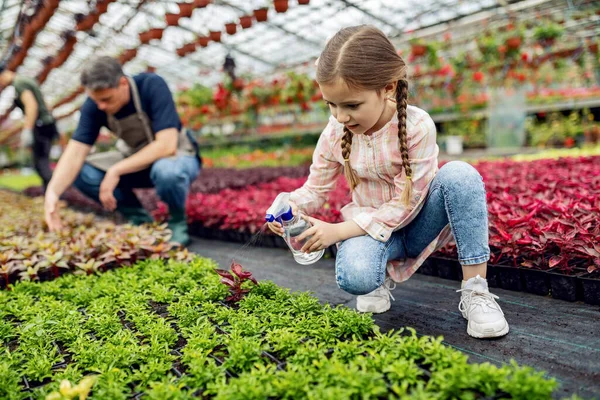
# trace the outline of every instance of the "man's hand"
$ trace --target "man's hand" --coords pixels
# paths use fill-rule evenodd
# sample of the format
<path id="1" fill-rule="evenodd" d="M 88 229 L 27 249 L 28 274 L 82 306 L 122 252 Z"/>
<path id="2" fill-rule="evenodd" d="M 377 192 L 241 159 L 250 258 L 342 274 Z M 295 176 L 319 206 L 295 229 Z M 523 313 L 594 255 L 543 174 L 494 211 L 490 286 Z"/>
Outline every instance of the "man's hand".
<path id="1" fill-rule="evenodd" d="M 116 200 L 114 196 L 114 192 L 120 180 L 120 176 L 112 169 L 109 169 L 106 173 L 104 178 L 100 186 L 99 197 L 102 204 L 105 209 L 109 211 L 115 211 L 117 204 Z"/>
<path id="2" fill-rule="evenodd" d="M 324 249 L 340 241 L 341 239 L 341 233 L 339 228 L 339 224 L 330 224 L 314 218 L 313 217 L 303 216 L 305 220 L 313 224 L 314 225 L 296 238 L 300 242 L 308 237 L 309 238 L 304 245 L 301 250 L 306 253 L 310 253 Z"/>
<path id="3" fill-rule="evenodd" d="M 266 223 L 271 231 L 280 236 L 284 236 L 284 230 L 282 226 L 278 221 L 277 221 Z M 293 215 L 297 215 L 298 213 L 298 208 L 296 204 L 292 201 L 289 201 L 289 205 L 291 206 Z"/>
<path id="4" fill-rule="evenodd" d="M 23 128 L 21 132 L 20 141 L 20 142 L 21 147 L 28 147 L 32 145 L 33 143 L 34 138 L 33 134 L 33 130 L 29 128 Z"/>
<path id="5" fill-rule="evenodd" d="M 59 197 L 52 190 L 47 190 L 45 196 L 44 208 L 45 218 L 46 223 L 50 231 L 53 232 L 62 229 L 62 225 L 59 214 L 58 209 L 58 205 Z"/>

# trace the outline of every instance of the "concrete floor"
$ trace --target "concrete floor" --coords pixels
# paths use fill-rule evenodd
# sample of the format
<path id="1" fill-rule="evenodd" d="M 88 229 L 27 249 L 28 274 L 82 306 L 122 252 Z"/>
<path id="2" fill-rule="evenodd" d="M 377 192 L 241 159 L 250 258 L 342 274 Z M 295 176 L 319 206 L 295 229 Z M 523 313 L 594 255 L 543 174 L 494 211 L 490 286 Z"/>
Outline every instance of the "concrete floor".
<path id="1" fill-rule="evenodd" d="M 544 370 L 561 384 L 554 397 L 559 398 L 577 394 L 584 398 L 600 398 L 600 307 L 579 303 L 572 303 L 526 293 L 495 289 L 491 292 L 501 297 L 498 301 L 506 315 L 511 331 L 506 337 L 492 340 L 480 340 L 472 338 L 466 334 L 466 322 L 458 311 L 459 294 L 455 292 L 459 283 L 439 278 L 416 274 L 408 281 L 398 285 L 393 294 L 396 299 L 392 304 L 392 310 L 373 317 L 383 331 L 408 326 L 415 328 L 420 334 L 444 337 L 445 343 L 467 354 L 473 362 L 489 362 L 500 365 L 514 359 L 520 364 L 532 366 L 538 370 Z M 271 280 L 281 286 L 300 291 L 311 291 L 323 302 L 354 307 L 356 297 L 339 289 L 335 281 L 333 259 L 323 259 L 309 267 L 296 264 L 290 253 L 284 249 L 245 247 L 240 244 L 195 238 L 189 249 L 202 256 L 214 259 L 224 268 L 228 268 L 233 258 L 260 280 Z"/>

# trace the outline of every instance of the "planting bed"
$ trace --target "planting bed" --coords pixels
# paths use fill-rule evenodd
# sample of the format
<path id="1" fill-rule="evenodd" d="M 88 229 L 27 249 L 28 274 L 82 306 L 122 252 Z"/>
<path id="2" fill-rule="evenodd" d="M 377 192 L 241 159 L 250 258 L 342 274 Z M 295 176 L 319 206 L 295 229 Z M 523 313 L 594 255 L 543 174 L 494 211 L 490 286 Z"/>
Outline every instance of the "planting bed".
<path id="1" fill-rule="evenodd" d="M 187 263 L 173 261 L 147 260 L 129 268 L 116 269 L 100 275 L 85 276 L 67 275 L 48 283 L 20 282 L 10 291 L 0 291 L 0 340 L 5 346 L 5 356 L 0 359 L 0 399 L 42 398 L 58 390 L 60 381 L 83 382 L 76 390 L 84 392 L 91 388 L 91 398 L 106 399 L 146 398 L 155 399 L 215 398 L 220 399 L 314 398 L 319 399 L 404 397 L 409 398 L 511 398 L 548 399 L 557 383 L 526 367 L 467 363 L 467 356 L 442 344 L 440 339 L 416 335 L 410 328 L 381 334 L 369 315 L 359 314 L 345 307 L 322 306 L 315 297 L 305 293 L 290 293 L 270 282 L 244 283 L 242 287 L 250 290 L 239 303 L 227 302 L 228 290 L 215 270 L 216 264 L 208 259 L 197 258 Z"/>

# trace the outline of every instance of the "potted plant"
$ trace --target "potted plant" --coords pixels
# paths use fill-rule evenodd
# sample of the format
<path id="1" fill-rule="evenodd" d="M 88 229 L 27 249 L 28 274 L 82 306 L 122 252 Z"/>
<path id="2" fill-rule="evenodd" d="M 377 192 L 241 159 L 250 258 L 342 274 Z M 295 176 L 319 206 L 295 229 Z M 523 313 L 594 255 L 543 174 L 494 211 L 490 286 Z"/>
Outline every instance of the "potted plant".
<path id="1" fill-rule="evenodd" d="M 197 39 L 197 43 L 202 47 L 207 47 L 210 41 L 210 38 L 207 36 L 199 36 Z"/>
<path id="2" fill-rule="evenodd" d="M 221 31 L 214 31 L 210 30 L 209 33 L 210 40 L 214 41 L 215 42 L 220 42 L 221 40 Z"/>
<path id="3" fill-rule="evenodd" d="M 164 29 L 162 28 L 151 28 L 149 31 L 152 39 L 158 39 L 158 40 L 162 39 L 163 33 L 164 33 Z"/>
<path id="4" fill-rule="evenodd" d="M 257 22 L 263 22 L 267 21 L 268 17 L 268 8 L 266 7 L 261 7 L 263 8 L 255 9 L 253 12 L 255 18 Z"/>
<path id="5" fill-rule="evenodd" d="M 188 17 L 188 18 L 192 16 L 194 8 L 194 3 L 188 3 L 180 2 L 182 3 L 178 3 L 178 4 L 180 11 L 180 17 Z"/>
<path id="6" fill-rule="evenodd" d="M 284 13 L 288 10 L 289 4 L 289 0 L 273 0 L 274 6 L 275 9 L 277 13 Z"/>
<path id="7" fill-rule="evenodd" d="M 243 29 L 247 29 L 251 27 L 253 22 L 253 16 L 251 15 L 245 15 L 240 17 L 240 24 Z"/>
<path id="8" fill-rule="evenodd" d="M 146 31 L 141 32 L 138 34 L 139 38 L 139 39 L 142 44 L 146 44 L 150 42 L 151 39 L 152 41 L 152 35 L 150 31 L 148 30 Z"/>
<path id="9" fill-rule="evenodd" d="M 166 13 L 165 16 L 166 22 L 168 26 L 177 26 L 178 24 L 178 22 L 181 16 L 179 14 L 171 13 Z"/>
<path id="10" fill-rule="evenodd" d="M 544 47 L 549 47 L 553 45 L 556 40 L 562 36 L 564 32 L 564 28 L 558 24 L 551 22 L 546 22 L 535 29 L 533 34 L 538 43 Z"/>
<path id="11" fill-rule="evenodd" d="M 229 22 L 231 23 L 226 23 L 225 26 L 227 34 L 232 35 L 233 35 L 236 33 L 237 29 L 237 24 L 233 22 Z"/>

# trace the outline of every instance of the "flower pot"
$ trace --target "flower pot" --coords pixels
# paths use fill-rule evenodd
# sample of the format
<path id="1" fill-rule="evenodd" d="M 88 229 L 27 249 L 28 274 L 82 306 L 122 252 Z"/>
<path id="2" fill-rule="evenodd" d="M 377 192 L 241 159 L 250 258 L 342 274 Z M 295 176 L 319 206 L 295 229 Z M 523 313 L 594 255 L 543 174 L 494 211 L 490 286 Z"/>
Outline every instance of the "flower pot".
<path id="1" fill-rule="evenodd" d="M 583 299 L 583 291 L 581 285 L 581 281 L 578 277 L 585 274 L 585 271 L 575 270 L 569 273 L 562 272 L 558 268 L 554 268 L 547 271 L 548 274 L 552 297 L 555 298 L 572 302 Z"/>
<path id="2" fill-rule="evenodd" d="M 179 57 L 184 57 L 186 54 L 186 52 L 184 48 L 182 47 L 177 49 L 176 48 L 176 52 Z M 186 124 L 187 122 L 187 120 L 184 122 L 182 117 L 182 123 Z"/>
<path id="3" fill-rule="evenodd" d="M 274 0 L 274 7 L 277 13 L 285 13 L 288 9 L 289 5 L 289 1 L 287 0 Z"/>
<path id="4" fill-rule="evenodd" d="M 310 0 L 298 0 L 298 4 L 301 5 L 308 5 L 310 2 Z"/>
<path id="5" fill-rule="evenodd" d="M 427 47 L 423 45 L 416 44 L 411 46 L 411 54 L 415 57 L 420 57 L 425 55 L 427 51 Z"/>
<path id="6" fill-rule="evenodd" d="M 522 43 L 522 41 L 521 37 L 517 36 L 513 37 L 511 37 L 507 39 L 505 43 L 508 49 L 512 50 L 516 50 L 520 48 Z"/>
<path id="7" fill-rule="evenodd" d="M 192 42 L 184 45 L 183 47 L 187 55 L 188 54 L 194 52 L 196 49 L 196 43 Z"/>
<path id="8" fill-rule="evenodd" d="M 600 271 L 596 271 L 591 273 L 585 274 L 579 277 L 580 283 L 582 288 L 583 302 L 594 305 L 600 305 Z"/>
<path id="9" fill-rule="evenodd" d="M 210 31 L 209 34 L 210 40 L 214 41 L 215 42 L 220 42 L 221 40 L 221 31 Z"/>
<path id="10" fill-rule="evenodd" d="M 253 17 L 250 15 L 245 15 L 240 17 L 240 24 L 243 29 L 246 29 L 251 27 L 253 22 Z"/>
<path id="11" fill-rule="evenodd" d="M 194 3 L 193 2 L 195 8 L 203 8 L 210 4 L 211 0 L 195 0 Z"/>
<path id="12" fill-rule="evenodd" d="M 180 17 L 188 17 L 188 18 L 192 16 L 194 8 L 194 4 L 192 3 L 178 3 L 178 4 L 180 11 Z"/>
<path id="13" fill-rule="evenodd" d="M 96 10 L 99 14 L 103 14 L 107 12 L 108 4 L 109 6 L 109 1 L 105 1 L 105 0 L 103 1 L 98 1 L 96 4 Z"/>
<path id="14" fill-rule="evenodd" d="M 550 286 L 547 272 L 543 270 L 534 269 L 530 268 L 525 268 L 521 267 L 522 279 L 523 288 L 526 292 L 545 296 L 550 294 Z"/>
<path id="15" fill-rule="evenodd" d="M 258 23 L 259 22 L 263 22 L 267 21 L 268 17 L 268 8 L 261 8 L 253 11 L 254 16 Z"/>
<path id="16" fill-rule="evenodd" d="M 166 22 L 168 26 L 177 26 L 180 18 L 180 15 L 178 14 L 170 13 L 166 13 L 165 16 Z"/>
<path id="17" fill-rule="evenodd" d="M 236 33 L 237 29 L 237 24 L 235 23 L 228 23 L 226 24 L 225 25 L 226 31 L 228 35 L 233 35 Z"/>
<path id="18" fill-rule="evenodd" d="M 555 43 L 555 39 L 553 38 L 548 38 L 546 39 L 540 39 L 538 42 L 541 46 L 545 48 L 550 47 Z"/>
<path id="19" fill-rule="evenodd" d="M 512 265 L 493 265 L 496 284 L 496 286 L 504 289 L 516 291 L 522 291 L 523 289 L 522 281 L 521 276 L 521 269 Z"/>
<path id="20" fill-rule="evenodd" d="M 197 38 L 197 43 L 202 47 L 207 47 L 210 41 L 210 38 L 207 36 L 201 36 Z"/>
<path id="21" fill-rule="evenodd" d="M 158 39 L 158 40 L 162 39 L 163 33 L 164 33 L 164 29 L 160 28 L 151 28 L 149 31 L 150 35 L 152 39 Z"/>
<path id="22" fill-rule="evenodd" d="M 437 256 L 432 259 L 436 264 L 438 276 L 445 279 L 455 280 L 462 280 L 462 268 L 460 264 L 457 259 L 447 257 Z"/>
<path id="23" fill-rule="evenodd" d="M 139 39 L 142 44 L 146 44 L 149 43 L 152 38 L 152 35 L 150 31 L 146 31 L 144 32 L 140 32 L 138 36 L 139 36 Z"/>

